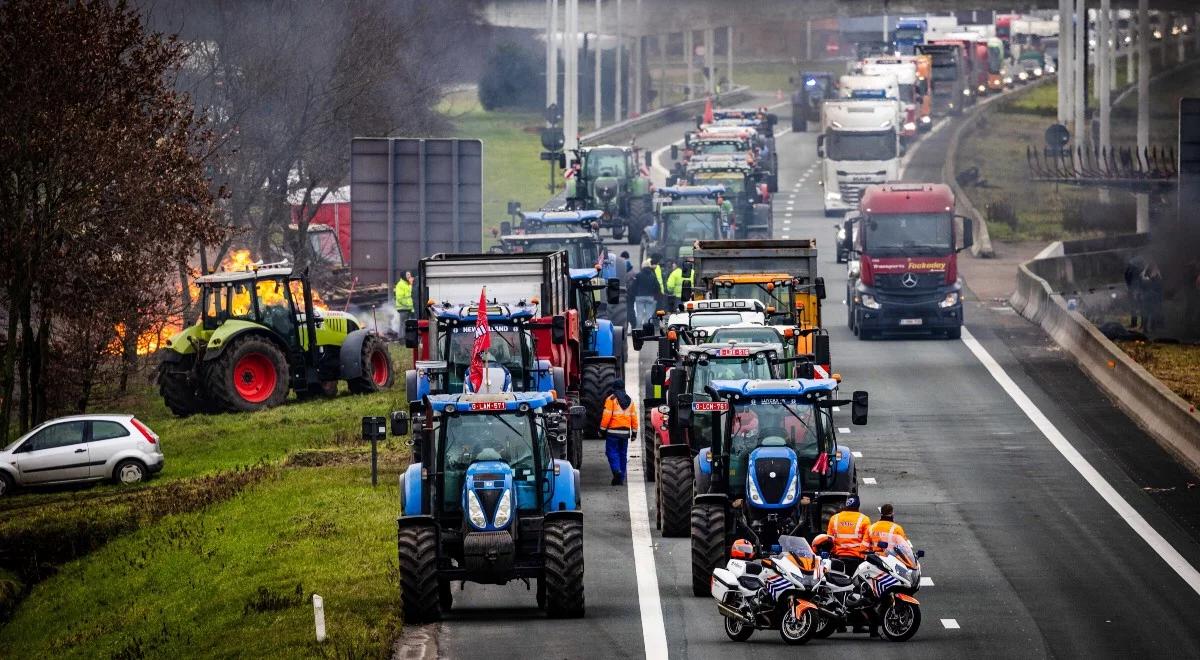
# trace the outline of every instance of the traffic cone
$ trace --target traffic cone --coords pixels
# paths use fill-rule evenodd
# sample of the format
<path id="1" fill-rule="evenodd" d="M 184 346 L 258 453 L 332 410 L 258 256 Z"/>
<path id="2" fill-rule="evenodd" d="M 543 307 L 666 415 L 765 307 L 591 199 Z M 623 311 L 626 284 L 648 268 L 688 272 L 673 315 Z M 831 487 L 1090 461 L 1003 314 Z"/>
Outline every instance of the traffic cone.
<path id="1" fill-rule="evenodd" d="M 714 121 L 714 114 L 712 98 L 710 96 L 706 98 L 702 122 L 705 124 L 712 124 Z"/>

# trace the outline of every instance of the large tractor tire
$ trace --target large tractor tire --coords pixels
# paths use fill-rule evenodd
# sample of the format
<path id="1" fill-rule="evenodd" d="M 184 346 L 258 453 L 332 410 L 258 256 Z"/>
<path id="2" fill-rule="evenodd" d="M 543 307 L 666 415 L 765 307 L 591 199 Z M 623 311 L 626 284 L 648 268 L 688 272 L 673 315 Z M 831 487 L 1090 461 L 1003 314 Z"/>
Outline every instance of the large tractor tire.
<path id="1" fill-rule="evenodd" d="M 642 444 L 642 462 L 645 482 L 653 482 L 657 479 L 656 470 L 656 464 L 655 449 L 657 440 L 655 436 L 655 432 L 650 426 L 650 415 L 643 412 L 641 423 L 640 437 L 639 439 Z"/>
<path id="2" fill-rule="evenodd" d="M 360 377 L 348 380 L 348 385 L 351 392 L 357 394 L 370 394 L 391 387 L 394 381 L 394 370 L 386 344 L 378 335 L 369 335 L 364 340 L 361 351 L 362 371 Z"/>
<path id="3" fill-rule="evenodd" d="M 638 244 L 641 240 L 643 235 L 643 230 L 650 225 L 653 216 L 652 203 L 649 198 L 636 197 L 630 200 L 629 204 L 630 226 L 630 230 L 626 238 L 627 244 L 632 245 Z"/>
<path id="4" fill-rule="evenodd" d="M 611 321 L 615 329 L 625 329 L 628 325 L 628 306 L 626 300 L 626 294 L 622 293 L 620 301 L 614 304 L 607 304 L 606 311 L 604 317 Z"/>
<path id="5" fill-rule="evenodd" d="M 441 617 L 441 602 L 444 596 L 437 574 L 437 535 L 434 527 L 421 525 L 400 528 L 397 535 L 398 557 L 403 618 L 406 624 L 438 621 Z"/>
<path id="6" fill-rule="evenodd" d="M 583 617 L 585 608 L 584 587 L 584 546 L 583 523 L 579 520 L 556 519 L 545 523 L 543 531 L 544 577 L 542 581 L 545 591 L 545 608 L 549 616 L 555 618 L 574 618 Z"/>
<path id="7" fill-rule="evenodd" d="M 685 537 L 689 532 L 693 487 L 692 462 L 688 456 L 666 456 L 659 459 L 659 484 L 657 490 L 659 494 L 659 507 L 662 524 L 662 536 L 667 537 Z"/>
<path id="8" fill-rule="evenodd" d="M 172 364 L 164 362 L 159 365 L 157 380 L 159 387 L 159 391 L 167 407 L 178 417 L 182 417 L 214 411 L 213 403 L 199 382 L 191 377 L 189 371 L 171 370 Z"/>
<path id="9" fill-rule="evenodd" d="M 248 412 L 273 407 L 283 403 L 289 391 L 290 367 L 282 350 L 263 335 L 244 335 L 233 340 L 215 360 L 207 366 L 205 373 L 207 394 L 224 410 Z"/>
<path id="10" fill-rule="evenodd" d="M 617 371 L 614 364 L 597 362 L 584 365 L 581 380 L 581 403 L 585 406 L 586 416 L 586 432 L 593 437 L 598 437 L 605 401 L 610 393 L 612 384 L 617 379 Z"/>
<path id="11" fill-rule="evenodd" d="M 583 442 L 584 436 L 582 431 L 571 431 L 567 444 L 567 458 L 573 467 L 578 470 L 582 470 L 583 450 Z"/>
<path id="12" fill-rule="evenodd" d="M 697 504 L 691 508 L 691 522 L 690 526 L 691 542 L 692 584 L 693 595 L 698 597 L 709 596 L 711 587 L 710 582 L 713 569 L 721 566 L 726 559 L 725 512 L 723 507 L 713 504 Z"/>

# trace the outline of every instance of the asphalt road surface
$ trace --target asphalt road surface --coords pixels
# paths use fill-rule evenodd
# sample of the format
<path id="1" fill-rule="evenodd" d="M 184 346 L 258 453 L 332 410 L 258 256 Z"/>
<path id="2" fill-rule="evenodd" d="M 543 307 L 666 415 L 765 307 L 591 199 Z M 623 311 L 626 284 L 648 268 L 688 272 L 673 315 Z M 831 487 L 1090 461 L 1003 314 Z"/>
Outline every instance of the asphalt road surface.
<path id="1" fill-rule="evenodd" d="M 845 412 L 839 440 L 856 452 L 865 513 L 890 501 L 917 548 L 924 549 L 921 629 L 910 642 L 896 644 L 860 635 L 836 635 L 799 649 L 785 647 L 775 632 L 760 631 L 743 646 L 727 640 L 712 599 L 691 597 L 689 539 L 664 539 L 653 528 L 653 486 L 642 481 L 639 445 L 630 443 L 630 485 L 612 488 L 601 441 L 588 442 L 583 470 L 587 617 L 579 620 L 547 620 L 523 585 L 487 586 L 468 584 L 435 634 L 438 656 L 450 658 L 583 657 L 708 658 L 747 654 L 769 658 L 816 652 L 827 658 L 896 657 L 1200 657 L 1200 488 L 1187 487 L 1200 479 L 1183 469 L 1114 406 L 1041 331 L 998 302 L 967 297 L 967 329 L 961 341 L 915 337 L 859 342 L 845 326 L 845 266 L 834 263 L 834 221 L 823 216 L 813 133 L 780 132 L 780 190 L 775 197 L 775 237 L 817 238 L 829 297 L 822 312 L 832 338 L 834 368 L 844 376 L 844 390 L 867 389 L 871 396 L 870 425 L 852 428 Z M 907 180 L 938 180 L 949 132 L 940 129 L 924 139 L 907 157 Z M 657 150 L 682 136 L 685 125 L 677 124 L 646 134 L 638 143 Z M 626 377 L 631 387 L 642 381 L 638 362 L 631 360 Z M 648 348 L 639 363 L 648 365 L 653 358 Z"/>

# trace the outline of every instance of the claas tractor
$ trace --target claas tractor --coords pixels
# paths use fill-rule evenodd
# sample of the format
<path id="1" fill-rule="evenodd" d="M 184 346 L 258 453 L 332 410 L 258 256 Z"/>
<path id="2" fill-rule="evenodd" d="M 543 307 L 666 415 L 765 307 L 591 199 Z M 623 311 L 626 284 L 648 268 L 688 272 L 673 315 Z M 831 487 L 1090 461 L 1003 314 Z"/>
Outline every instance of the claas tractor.
<path id="1" fill-rule="evenodd" d="M 253 411 L 282 404 L 291 389 L 300 397 L 336 395 L 339 381 L 344 380 L 352 393 L 371 393 L 390 387 L 394 379 L 392 362 L 385 342 L 379 335 L 363 328 L 351 314 L 316 309 L 307 273 L 295 273 L 285 261 L 239 271 L 217 272 L 196 278 L 195 283 L 200 292 L 200 319 L 174 336 L 159 353 L 158 386 L 167 407 L 177 416 L 224 411 Z"/>
<path id="2" fill-rule="evenodd" d="M 411 464 L 400 478 L 400 508 L 397 537 L 402 610 L 405 624 L 437 621 L 453 607 L 452 583 L 505 584 L 514 580 L 535 583 L 537 604 L 551 617 L 581 617 L 584 613 L 584 544 L 579 471 L 566 461 L 552 457 L 553 436 L 566 433 L 572 416 L 578 424 L 583 412 L 577 406 L 566 412 L 548 410 L 554 401 L 549 393 L 512 392 L 499 394 L 451 394 L 426 397 L 426 412 L 412 416 L 413 440 L 420 460 Z M 392 435 L 408 435 L 410 420 L 404 410 L 392 414 Z"/>
<path id="3" fill-rule="evenodd" d="M 692 584 L 694 596 L 708 596 L 712 569 L 725 564 L 735 533 L 734 506 L 738 506 L 755 535 L 769 548 L 782 535 L 809 536 L 824 530 L 830 517 L 844 505 L 847 497 L 857 494 L 856 466 L 850 448 L 838 442 L 832 417 L 833 407 L 852 405 L 852 424 L 866 424 L 868 393 L 856 390 L 850 400 L 835 399 L 838 383 L 831 379 L 798 379 L 790 380 L 713 380 L 703 393 L 679 394 L 677 413 L 680 425 L 707 429 L 712 445 L 698 452 L 693 460 L 695 494 L 690 514 Z"/>
<path id="4" fill-rule="evenodd" d="M 614 239 L 619 240 L 626 236 L 629 244 L 638 244 L 642 230 L 650 221 L 652 188 L 650 178 L 643 168 L 639 158 L 640 150 L 632 147 L 604 145 L 582 148 L 575 152 L 579 168 L 566 182 L 566 200 L 570 210 L 601 210 L 602 214 L 599 222 L 600 228 L 610 230 Z"/>
<path id="5" fill-rule="evenodd" d="M 737 238 L 771 239 L 773 216 L 766 175 L 758 171 L 745 158 L 725 156 L 702 157 L 696 156 L 686 164 L 681 179 L 674 182 L 695 185 L 720 185 L 726 189 L 725 197 L 732 203 L 732 235 Z"/>

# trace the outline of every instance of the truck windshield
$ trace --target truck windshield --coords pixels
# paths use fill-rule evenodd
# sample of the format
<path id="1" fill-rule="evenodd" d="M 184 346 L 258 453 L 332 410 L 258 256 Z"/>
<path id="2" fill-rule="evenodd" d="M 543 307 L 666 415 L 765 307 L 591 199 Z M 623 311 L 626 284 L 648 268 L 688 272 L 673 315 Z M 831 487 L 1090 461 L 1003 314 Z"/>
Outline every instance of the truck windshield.
<path id="1" fill-rule="evenodd" d="M 718 216 L 714 213 L 701 213 L 679 213 L 665 214 L 664 219 L 666 226 L 665 239 L 668 244 L 690 244 L 696 240 L 710 240 L 718 238 Z"/>
<path id="2" fill-rule="evenodd" d="M 775 287 L 773 291 L 768 291 L 764 285 L 751 282 L 739 282 L 729 286 L 722 286 L 715 289 L 715 297 L 733 299 L 754 299 L 763 302 L 765 306 L 773 306 L 780 310 L 788 309 L 788 301 L 790 294 L 788 287 Z"/>
<path id="3" fill-rule="evenodd" d="M 625 153 L 619 150 L 593 150 L 588 153 L 586 161 L 586 170 L 590 177 L 610 176 L 622 178 L 625 174 Z"/>
<path id="4" fill-rule="evenodd" d="M 894 37 L 896 41 L 919 42 L 922 40 L 924 34 L 922 29 L 914 27 L 902 27 L 894 29 Z"/>
<path id="5" fill-rule="evenodd" d="M 870 216 L 864 224 L 865 230 L 862 238 L 864 247 L 871 251 L 889 250 L 910 251 L 914 253 L 944 253 L 952 248 L 952 235 L 953 219 L 950 213 L 931 214 L 878 214 Z"/>
<path id="6" fill-rule="evenodd" d="M 1002 65 L 1002 49 L 999 47 L 988 47 L 988 64 L 990 73 L 997 74 L 1000 72 Z"/>
<path id="7" fill-rule="evenodd" d="M 849 132 L 833 131 L 828 134 L 825 147 L 827 156 L 831 161 L 876 161 L 889 160 L 895 157 L 897 148 L 894 130 L 865 132 Z"/>

